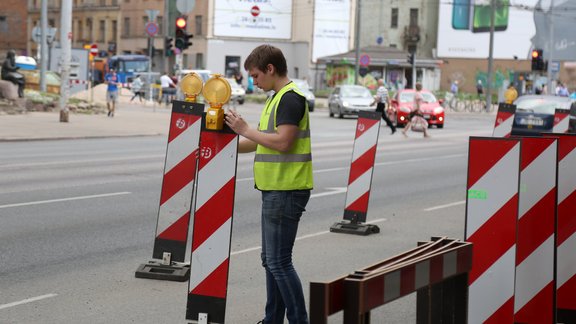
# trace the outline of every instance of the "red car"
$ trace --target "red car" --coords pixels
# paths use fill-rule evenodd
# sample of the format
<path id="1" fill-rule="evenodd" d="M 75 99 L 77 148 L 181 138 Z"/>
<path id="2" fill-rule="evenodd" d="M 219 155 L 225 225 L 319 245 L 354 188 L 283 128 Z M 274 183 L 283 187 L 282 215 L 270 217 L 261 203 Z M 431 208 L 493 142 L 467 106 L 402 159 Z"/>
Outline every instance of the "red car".
<path id="1" fill-rule="evenodd" d="M 409 113 L 413 110 L 415 90 L 411 89 L 406 89 L 404 90 L 398 91 L 392 99 L 392 110 L 393 116 L 390 116 L 392 121 L 399 126 L 407 125 Z M 441 105 L 441 103 L 429 90 L 422 90 L 421 92 L 423 99 L 423 103 L 421 109 L 423 112 L 424 117 L 427 121 L 430 127 L 435 124 L 437 128 L 443 128 L 445 117 L 444 109 Z"/>

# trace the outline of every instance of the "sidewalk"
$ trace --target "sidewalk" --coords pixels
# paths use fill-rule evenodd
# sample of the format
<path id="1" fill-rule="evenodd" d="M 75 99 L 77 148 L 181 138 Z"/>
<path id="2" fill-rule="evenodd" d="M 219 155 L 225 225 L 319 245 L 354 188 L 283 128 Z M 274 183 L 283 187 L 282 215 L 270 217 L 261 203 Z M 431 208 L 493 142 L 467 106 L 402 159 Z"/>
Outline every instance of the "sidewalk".
<path id="1" fill-rule="evenodd" d="M 31 112 L 21 115 L 0 115 L 0 141 L 35 140 L 48 139 L 84 138 L 154 135 L 168 134 L 170 115 L 170 110 L 163 106 L 154 108 L 150 105 L 129 104 L 120 102 L 112 119 L 104 114 L 98 115 L 70 114 L 68 123 L 59 122 L 59 111 L 51 112 Z"/>

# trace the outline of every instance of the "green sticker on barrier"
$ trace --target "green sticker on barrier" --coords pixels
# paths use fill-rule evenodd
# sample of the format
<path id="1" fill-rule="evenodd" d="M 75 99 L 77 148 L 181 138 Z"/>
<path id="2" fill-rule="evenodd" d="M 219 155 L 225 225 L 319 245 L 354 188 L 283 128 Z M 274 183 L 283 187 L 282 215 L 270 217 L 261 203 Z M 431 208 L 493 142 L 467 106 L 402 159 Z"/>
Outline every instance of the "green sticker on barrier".
<path id="1" fill-rule="evenodd" d="M 487 192 L 484 190 L 474 190 L 470 189 L 469 191 L 468 189 L 468 199 L 473 199 L 486 200 L 487 198 Z"/>

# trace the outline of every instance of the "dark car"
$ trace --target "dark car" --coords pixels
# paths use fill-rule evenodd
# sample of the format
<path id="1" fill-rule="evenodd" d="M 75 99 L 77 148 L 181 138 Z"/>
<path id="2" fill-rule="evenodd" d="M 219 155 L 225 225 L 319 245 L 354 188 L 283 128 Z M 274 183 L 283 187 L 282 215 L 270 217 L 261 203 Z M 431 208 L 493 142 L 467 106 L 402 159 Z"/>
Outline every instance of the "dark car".
<path id="1" fill-rule="evenodd" d="M 567 97 L 544 95 L 527 95 L 517 98 L 515 102 L 516 108 L 511 135 L 538 136 L 543 132 L 551 132 L 554 125 L 554 121 L 555 109 L 570 109 L 572 100 Z M 575 109 L 571 109 L 571 121 L 572 121 Z"/>

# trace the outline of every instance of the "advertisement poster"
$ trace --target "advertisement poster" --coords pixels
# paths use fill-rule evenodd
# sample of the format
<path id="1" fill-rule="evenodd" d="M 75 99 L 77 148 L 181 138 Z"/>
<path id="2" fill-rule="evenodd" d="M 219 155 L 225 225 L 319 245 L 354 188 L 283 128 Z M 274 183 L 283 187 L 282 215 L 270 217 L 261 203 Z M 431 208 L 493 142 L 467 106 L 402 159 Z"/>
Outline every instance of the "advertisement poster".
<path id="1" fill-rule="evenodd" d="M 280 39 L 290 39 L 292 27 L 292 0 L 215 0 L 214 19 L 214 32 L 215 36 L 219 36 Z"/>
<path id="2" fill-rule="evenodd" d="M 576 21 L 576 0 L 495 0 L 494 40 L 493 55 L 495 59 L 529 59 L 532 49 L 543 49 L 545 59 L 564 60 L 573 60 L 576 55 L 576 33 L 572 32 Z M 455 0 L 450 2 L 440 1 L 438 37 L 438 57 L 451 58 L 487 58 L 489 53 L 490 21 L 491 9 L 490 0 Z"/>
<path id="3" fill-rule="evenodd" d="M 315 0 L 314 21 L 313 48 L 312 61 L 316 62 L 317 58 L 327 56 L 343 53 L 349 51 L 350 23 L 351 8 L 350 0 Z"/>

